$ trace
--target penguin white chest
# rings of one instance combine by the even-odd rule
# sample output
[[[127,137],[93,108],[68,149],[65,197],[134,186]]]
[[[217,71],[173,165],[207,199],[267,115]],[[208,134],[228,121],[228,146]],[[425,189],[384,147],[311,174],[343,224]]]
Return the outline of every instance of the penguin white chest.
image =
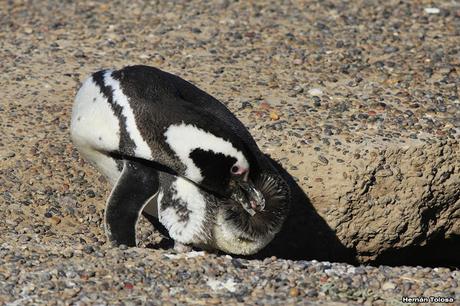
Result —
[[[207,216],[206,200],[197,187],[192,183],[178,176],[170,186],[162,186],[158,196],[158,213],[160,222],[168,229],[170,236],[175,240],[185,244],[195,244],[204,242],[205,225]]]

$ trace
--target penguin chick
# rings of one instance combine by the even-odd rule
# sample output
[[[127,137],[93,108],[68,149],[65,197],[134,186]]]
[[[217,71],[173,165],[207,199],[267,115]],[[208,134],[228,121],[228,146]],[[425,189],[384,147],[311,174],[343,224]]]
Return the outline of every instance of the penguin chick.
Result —
[[[108,238],[115,244],[135,245],[135,227],[140,214],[149,201],[158,193],[160,185],[159,176],[164,173],[184,179],[220,199],[233,199],[251,212],[263,209],[262,194],[253,183],[264,173],[276,173],[273,167],[257,146],[254,140],[244,126],[222,103],[190,83],[176,76],[152,67],[144,66],[132,66],[117,70],[104,70],[96,72],[84,81],[75,98],[70,129],[73,142],[83,157],[103,173],[114,186],[105,208],[105,227]],[[192,197],[197,194],[186,188],[182,194]],[[184,184],[179,183],[178,189]]]
[[[244,255],[255,254],[267,245],[281,229],[282,225],[288,214],[289,202],[289,193],[285,182],[278,176],[271,174],[262,174],[254,183],[255,187],[260,191],[264,202],[264,208],[253,213],[247,210],[242,204],[230,199],[220,199],[198,187],[190,181],[164,173],[160,177],[160,189],[157,201],[156,215],[167,230],[176,243],[198,247],[207,250],[218,250],[233,254]]]

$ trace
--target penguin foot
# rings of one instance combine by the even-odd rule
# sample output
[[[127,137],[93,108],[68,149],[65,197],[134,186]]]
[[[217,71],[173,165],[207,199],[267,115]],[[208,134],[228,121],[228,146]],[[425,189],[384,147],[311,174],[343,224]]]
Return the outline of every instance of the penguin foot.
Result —
[[[178,253],[187,253],[192,251],[194,249],[191,246],[183,244],[179,242],[175,241],[174,244],[174,250]]]

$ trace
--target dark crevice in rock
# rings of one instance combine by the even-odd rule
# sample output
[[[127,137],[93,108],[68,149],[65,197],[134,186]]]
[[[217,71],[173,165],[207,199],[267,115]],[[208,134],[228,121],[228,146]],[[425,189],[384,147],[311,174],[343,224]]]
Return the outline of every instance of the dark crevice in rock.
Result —
[[[443,235],[437,235],[440,236],[434,239],[424,246],[411,246],[399,249],[389,249],[383,252],[377,257],[375,261],[371,262],[372,265],[383,265],[398,266],[403,265],[414,266],[437,267],[460,268],[460,236],[453,236],[445,239]]]

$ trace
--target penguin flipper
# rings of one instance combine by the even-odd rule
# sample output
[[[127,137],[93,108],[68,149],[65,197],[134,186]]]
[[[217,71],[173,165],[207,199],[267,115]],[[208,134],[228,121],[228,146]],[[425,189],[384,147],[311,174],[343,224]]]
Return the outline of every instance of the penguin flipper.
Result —
[[[157,192],[159,188],[159,184],[158,171],[154,168],[145,164],[141,161],[137,160],[124,160],[124,166],[120,177],[115,185],[107,202],[105,214],[105,224],[106,234],[109,240],[116,245],[136,246],[135,228],[139,217],[144,207]]]

